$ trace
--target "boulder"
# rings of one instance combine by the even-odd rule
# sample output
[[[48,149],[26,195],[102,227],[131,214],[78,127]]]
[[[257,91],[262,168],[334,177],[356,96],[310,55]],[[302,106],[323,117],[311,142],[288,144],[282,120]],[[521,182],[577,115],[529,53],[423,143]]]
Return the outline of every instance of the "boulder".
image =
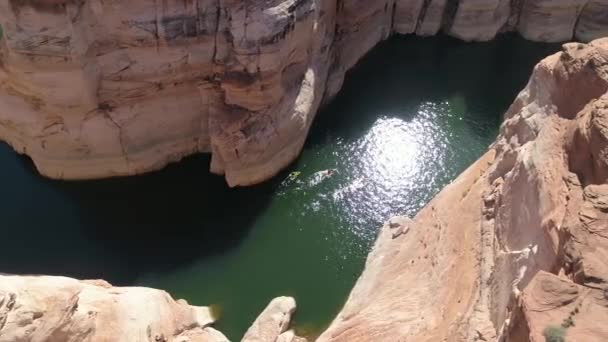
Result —
[[[247,331],[241,341],[244,342],[274,342],[283,341],[281,342],[298,341],[292,331],[287,333],[292,316],[296,309],[296,303],[294,299],[290,297],[279,297],[272,300]]]
[[[103,281],[80,281],[70,278],[46,276],[18,276],[0,275],[0,342],[24,341],[73,342],[103,342],[107,341],[126,342],[146,341],[167,342],[228,342],[227,338],[211,326],[214,320],[208,308],[188,305],[185,301],[175,301],[164,291],[140,287],[114,287]]]

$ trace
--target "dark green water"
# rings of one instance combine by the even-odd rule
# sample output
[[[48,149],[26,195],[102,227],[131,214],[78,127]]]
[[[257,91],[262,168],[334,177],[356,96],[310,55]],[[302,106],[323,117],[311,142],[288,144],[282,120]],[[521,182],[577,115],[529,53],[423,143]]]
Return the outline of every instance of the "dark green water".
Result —
[[[480,156],[495,137],[503,113],[526,82],[534,64],[558,46],[529,43],[515,37],[503,37],[491,43],[469,44],[443,37],[428,39],[405,37],[382,43],[351,72],[340,95],[320,112],[301,158],[288,170],[268,184],[246,189],[227,189],[222,178],[208,175],[208,157],[194,157],[160,172],[138,177],[86,182],[59,182],[39,178],[27,159],[16,155],[6,146],[0,145],[1,176],[0,229],[3,245],[0,251],[0,272],[66,275],[81,278],[104,278],[117,285],[142,285],[162,288],[197,305],[215,304],[221,314],[217,327],[235,341],[274,296],[291,295],[298,299],[297,329],[314,335],[327,325],[340,308],[361,271],[366,256],[383,221],[396,214],[414,215],[434,194]],[[313,180],[315,171],[337,168],[337,175],[316,185]],[[291,171],[302,172],[296,181],[285,180]]]

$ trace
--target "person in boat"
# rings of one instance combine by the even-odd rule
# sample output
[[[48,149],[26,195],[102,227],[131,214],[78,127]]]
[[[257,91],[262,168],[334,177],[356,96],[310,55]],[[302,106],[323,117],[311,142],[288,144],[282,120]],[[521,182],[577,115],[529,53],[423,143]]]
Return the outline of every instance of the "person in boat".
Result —
[[[336,170],[332,169],[327,169],[329,170],[325,170],[319,171],[313,174],[309,182],[309,185],[314,186],[326,180],[332,176],[336,173]]]

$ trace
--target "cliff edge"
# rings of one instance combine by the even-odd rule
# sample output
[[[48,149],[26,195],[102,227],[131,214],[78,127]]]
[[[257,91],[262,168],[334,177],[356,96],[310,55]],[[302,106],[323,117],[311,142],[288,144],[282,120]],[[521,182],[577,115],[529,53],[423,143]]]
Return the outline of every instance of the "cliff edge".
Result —
[[[545,59],[536,66],[528,84],[508,110],[498,138],[489,151],[452,183],[442,190],[414,219],[394,218],[383,227],[363,273],[340,314],[318,341],[518,341],[544,341],[544,335],[556,331],[570,341],[608,341],[608,327],[600,322],[608,321],[608,157],[608,37],[587,44],[577,43],[564,44],[562,51]]]
[[[99,341],[131,342],[135,341],[178,342],[229,342],[225,336],[211,327],[214,320],[208,308],[191,306],[184,301],[175,301],[164,291],[138,287],[124,288],[113,287],[103,280],[79,281],[70,278],[43,276],[14,276],[0,275],[0,342],[29,341],[64,342]]]

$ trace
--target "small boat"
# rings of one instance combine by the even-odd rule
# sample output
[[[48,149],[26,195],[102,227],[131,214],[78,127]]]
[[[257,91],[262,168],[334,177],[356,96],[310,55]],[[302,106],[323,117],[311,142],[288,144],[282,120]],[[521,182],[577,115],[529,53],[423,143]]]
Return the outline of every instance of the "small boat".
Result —
[[[327,179],[333,176],[337,173],[337,170],[333,169],[328,169],[326,170],[318,171],[311,176],[311,180],[309,181],[309,185],[313,186],[318,184]]]

